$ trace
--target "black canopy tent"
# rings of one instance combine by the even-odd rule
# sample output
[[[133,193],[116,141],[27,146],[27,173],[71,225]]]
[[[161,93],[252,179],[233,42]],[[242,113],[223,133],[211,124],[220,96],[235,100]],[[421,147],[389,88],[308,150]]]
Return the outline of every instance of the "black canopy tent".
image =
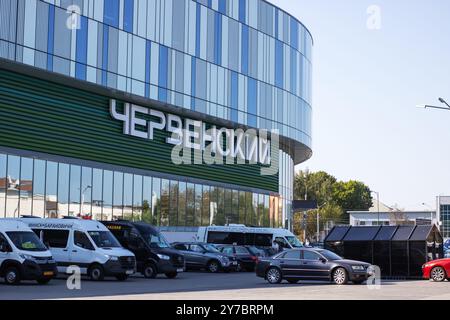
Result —
[[[366,227],[364,228],[350,228],[347,233],[343,240],[344,246],[344,256],[348,259],[358,260],[365,262],[372,263],[373,259],[373,241],[374,237],[379,233],[380,227]]]
[[[381,273],[386,276],[392,276],[391,263],[391,240],[396,232],[398,228],[397,226],[383,226],[378,233],[374,239],[373,244],[373,264],[381,268]]]
[[[337,226],[332,229],[325,240],[325,245],[329,247],[327,249],[332,251],[341,256],[344,256],[344,251],[343,240],[350,228],[349,226]]]
[[[410,276],[417,277],[421,277],[421,268],[422,266],[421,261],[427,261],[437,259],[443,257],[443,239],[437,227],[428,225],[421,226],[417,226],[414,232],[409,239]],[[422,240],[425,239],[425,242]]]
[[[429,225],[425,226],[393,226],[371,227],[360,227],[340,226],[333,228],[325,240],[325,248],[334,252],[348,259],[358,260],[370,263],[379,266],[383,277],[412,278],[420,278],[422,265],[431,260],[438,259],[443,257],[443,239],[437,227]]]

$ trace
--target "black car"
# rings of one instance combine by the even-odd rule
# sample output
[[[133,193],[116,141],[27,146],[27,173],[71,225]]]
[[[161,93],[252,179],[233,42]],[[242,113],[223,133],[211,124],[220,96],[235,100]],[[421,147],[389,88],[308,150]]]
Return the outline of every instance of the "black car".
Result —
[[[256,271],[257,276],[262,277],[272,284],[276,284],[281,283],[284,279],[291,283],[296,283],[301,280],[318,280],[331,281],[339,285],[343,285],[351,281],[356,284],[360,284],[367,280],[369,276],[368,271],[370,264],[363,262],[344,259],[330,251],[321,249],[299,249],[286,251],[267,259],[263,259],[257,264]]]
[[[178,274],[185,271],[185,260],[183,255],[178,251],[173,249],[157,229],[148,224],[141,222],[120,221],[108,222],[103,223],[114,235],[118,239],[122,246],[135,254],[137,265],[137,271],[141,273],[147,278],[154,278],[159,274],[165,274],[169,279],[176,278]]]
[[[228,272],[237,270],[238,266],[238,260],[234,257],[220,252],[214,245],[203,243],[176,243],[172,244],[173,248],[181,251],[185,257],[186,263],[186,267],[190,269],[205,269],[212,273],[216,273],[220,271]]]
[[[223,245],[221,246],[217,246],[220,252],[230,256],[234,256],[238,261],[238,271],[244,270],[250,272],[254,272],[256,264],[259,258],[256,253],[251,251],[251,249],[244,246]]]

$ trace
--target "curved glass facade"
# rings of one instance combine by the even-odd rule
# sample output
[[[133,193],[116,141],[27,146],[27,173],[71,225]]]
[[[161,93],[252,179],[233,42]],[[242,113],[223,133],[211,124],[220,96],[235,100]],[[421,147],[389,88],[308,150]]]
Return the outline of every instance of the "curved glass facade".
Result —
[[[0,56],[6,58],[101,85],[153,99],[166,103],[255,128],[278,129],[281,135],[311,147],[311,59],[312,37],[303,25],[283,11],[264,1],[258,0],[79,0],[0,0],[0,9],[2,27],[0,34]]]
[[[127,167],[116,171],[42,159],[12,155],[0,155],[9,165],[0,171],[4,170],[3,196],[0,200],[0,215],[15,216],[29,212],[48,217],[54,205],[59,216],[72,213],[79,216],[88,210],[97,218],[139,217],[144,220],[147,210],[151,210],[151,221],[160,226],[196,226],[208,224],[241,223],[265,226],[283,226],[289,217],[295,165],[311,157],[311,84],[313,39],[306,27],[287,13],[263,0],[0,0],[0,57],[121,92],[130,93],[134,97],[151,99],[180,111],[187,110],[213,123],[224,119],[232,128],[245,127],[270,130],[277,129],[282,137],[283,151],[279,150],[279,194],[271,196],[269,191],[254,192],[244,188],[217,186],[213,183],[198,183],[176,177],[165,179],[151,175],[127,173]],[[96,188],[94,182],[101,175],[103,189]],[[30,190],[21,188],[27,180],[31,183]],[[158,205],[152,200],[155,194],[160,195]],[[15,190],[13,177],[19,181]],[[104,187],[113,188],[106,193]]]

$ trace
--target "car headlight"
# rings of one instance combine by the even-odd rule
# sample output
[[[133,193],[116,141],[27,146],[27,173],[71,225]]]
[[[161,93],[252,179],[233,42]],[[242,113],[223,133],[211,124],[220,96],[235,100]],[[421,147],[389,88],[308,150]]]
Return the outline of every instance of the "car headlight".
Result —
[[[117,261],[120,259],[116,256],[111,256],[107,255],[107,258],[111,261]]]
[[[352,270],[357,271],[365,271],[366,269],[364,266],[360,265],[354,265],[356,266],[352,266]]]
[[[22,259],[34,261],[37,259],[35,257],[27,254],[20,254],[20,256]]]
[[[219,260],[224,263],[229,263],[229,258],[224,256],[219,256]]]
[[[158,258],[162,260],[170,260],[170,257],[166,255],[162,254],[157,254]]]

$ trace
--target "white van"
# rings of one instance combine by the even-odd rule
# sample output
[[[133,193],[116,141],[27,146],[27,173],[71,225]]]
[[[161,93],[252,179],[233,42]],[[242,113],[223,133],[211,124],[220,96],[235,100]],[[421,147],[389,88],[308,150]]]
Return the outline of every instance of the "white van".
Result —
[[[197,241],[214,244],[230,244],[272,248],[275,240],[279,246],[288,249],[303,247],[303,244],[299,241],[295,235],[288,230],[280,228],[267,228],[247,227],[244,225],[231,225],[227,226],[218,226],[200,227],[197,234]]]
[[[106,276],[116,277],[120,281],[126,280],[128,276],[134,274],[136,267],[136,260],[133,253],[123,248],[118,241],[108,229],[101,222],[76,219],[54,219],[24,218],[20,220],[27,224],[40,238],[47,246],[50,250],[57,264],[58,271],[62,273],[67,273],[68,266],[77,266],[81,268],[81,273],[87,275],[94,281],[101,281]]]
[[[40,284],[47,284],[51,279],[57,275],[56,263],[53,259],[51,253],[47,248],[31,229],[25,224],[19,221],[7,219],[0,219],[0,276],[4,278],[6,283],[10,285],[15,285],[19,284],[21,280],[35,280]]]

